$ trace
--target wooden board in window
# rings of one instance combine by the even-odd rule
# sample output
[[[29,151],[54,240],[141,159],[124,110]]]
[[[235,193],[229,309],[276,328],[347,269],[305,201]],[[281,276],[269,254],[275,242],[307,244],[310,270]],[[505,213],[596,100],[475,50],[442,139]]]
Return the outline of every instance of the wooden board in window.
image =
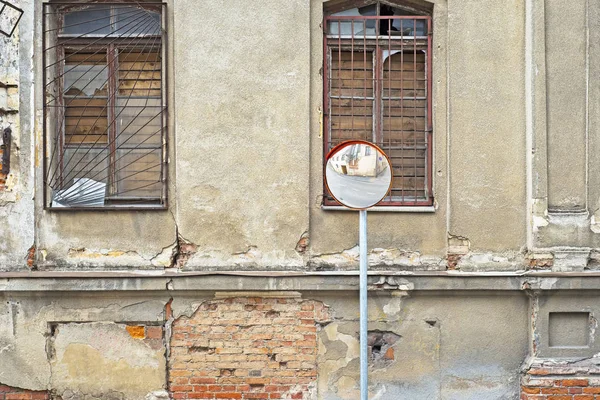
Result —
[[[119,77],[118,92],[119,96],[146,97],[161,97],[161,73],[162,67],[160,54],[156,52],[137,52],[125,50],[119,53]]]

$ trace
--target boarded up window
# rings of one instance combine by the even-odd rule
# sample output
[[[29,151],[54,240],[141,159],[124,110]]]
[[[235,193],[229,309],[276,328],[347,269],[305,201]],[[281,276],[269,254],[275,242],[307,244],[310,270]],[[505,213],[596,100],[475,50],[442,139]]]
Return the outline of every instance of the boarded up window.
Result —
[[[44,68],[46,89],[44,99],[46,149],[45,158],[46,206],[60,208],[89,207],[141,207],[162,208],[166,203],[165,167],[166,135],[166,94],[164,88],[163,50],[164,34],[162,19],[164,3],[99,3],[44,4]]]
[[[413,8],[409,11],[376,2],[360,8],[344,9],[344,2],[334,0],[329,6],[335,11],[326,16],[324,81],[325,125],[325,150],[330,149],[343,141],[360,139],[370,141],[381,147],[391,159],[393,167],[393,183],[391,193],[378,205],[431,205],[433,201],[431,179],[432,130],[431,113],[431,20],[427,10],[423,10],[423,15],[416,15]],[[337,205],[332,197],[326,192],[325,205]]]

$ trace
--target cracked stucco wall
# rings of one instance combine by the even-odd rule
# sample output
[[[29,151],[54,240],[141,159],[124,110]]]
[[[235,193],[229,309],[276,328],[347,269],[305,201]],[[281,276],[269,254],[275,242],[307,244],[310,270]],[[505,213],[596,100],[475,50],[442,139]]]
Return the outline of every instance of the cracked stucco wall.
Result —
[[[169,24],[169,114],[169,210],[161,212],[47,212],[41,209],[41,133],[42,85],[41,44],[39,40],[41,4],[26,0],[17,3],[26,11],[14,38],[2,40],[2,79],[18,85],[18,113],[2,117],[1,124],[12,124],[14,136],[10,188],[0,193],[0,214],[7,222],[0,234],[0,270],[27,269],[28,250],[34,245],[35,268],[42,270],[133,269],[233,270],[237,269],[320,270],[356,268],[357,213],[322,210],[319,198],[322,188],[322,142],[318,111],[322,105],[321,42],[322,1],[263,2],[260,6],[238,2],[227,10],[215,4],[205,5],[202,21],[185,11],[198,6],[191,1],[170,2],[166,10]],[[371,266],[383,269],[444,270],[447,266],[465,271],[526,269],[528,265],[526,174],[524,76],[513,71],[524,71],[525,5],[519,1],[453,2],[434,0],[434,94],[434,187],[436,202],[433,213],[377,212],[369,213]],[[533,244],[540,247],[598,248],[594,210],[582,215],[548,215],[543,190],[535,188]],[[469,241],[469,251],[453,261],[451,234]],[[220,31],[262,39],[242,41],[221,38]],[[589,150],[591,182],[596,156]],[[592,3],[587,10],[589,21],[599,8]],[[595,123],[595,103],[590,105],[590,127]],[[600,32],[595,25],[589,25],[591,38]],[[187,40],[190,36],[203,35],[202,42]],[[597,57],[596,47],[591,45],[588,56]],[[537,47],[533,49],[536,62],[542,55]],[[595,146],[596,140],[592,134],[589,146]],[[207,69],[205,59],[213,60]]]
[[[248,318],[248,324],[263,322],[259,311],[246,311],[244,302],[241,310],[232,308],[221,315],[207,306],[234,306],[237,302],[228,303],[225,299],[248,296],[257,310],[267,313],[267,304],[282,313],[289,309],[305,317],[301,306],[324,304],[328,308],[330,317],[317,325],[316,340],[313,344],[316,360],[316,385],[308,398],[329,400],[355,399],[358,388],[358,303],[356,297],[342,292],[300,292],[301,299],[289,298],[294,292],[227,292],[172,292],[122,293],[117,297],[108,293],[72,293],[68,296],[3,293],[0,299],[0,384],[32,390],[48,390],[65,398],[142,399],[149,395],[160,399],[168,378],[164,363],[178,351],[172,361],[188,362],[187,351],[166,347],[173,335],[186,326],[198,328],[207,327],[202,315],[210,316],[219,328],[231,327],[229,335],[238,328],[237,318]],[[369,331],[393,334],[396,339],[384,347],[388,358],[371,362],[370,397],[382,400],[399,398],[424,399],[454,399],[509,398],[518,392],[520,367],[528,352],[528,300],[524,293],[489,292],[461,293],[423,293],[391,289],[374,291],[369,299]],[[149,346],[126,327],[143,325],[163,328],[165,338],[160,347]],[[230,345],[252,354],[258,347],[250,340]],[[209,363],[195,365],[189,370],[202,369],[219,371],[219,365]],[[176,332],[171,330],[172,321],[186,322]],[[251,361],[248,365],[231,367],[252,370]],[[197,342],[202,346],[202,337],[190,339]],[[276,302],[287,297],[290,304]]]
[[[190,377],[196,370],[219,375],[223,385],[227,385],[227,369],[246,370],[256,385],[263,384],[251,356],[261,357],[261,347],[269,348],[262,335],[284,332],[272,322],[278,318],[287,319],[289,311],[304,324],[306,317],[312,329],[297,345],[312,353],[310,370],[316,383],[309,398],[328,400],[355,399],[358,391],[359,358],[358,343],[358,296],[346,291],[254,291],[217,292],[202,290],[183,291],[171,289],[137,292],[71,292],[66,296],[60,293],[4,292],[0,295],[0,385],[60,394],[65,398],[88,398],[161,399],[169,381],[169,374],[176,370]],[[375,399],[390,400],[401,398],[460,400],[518,398],[522,365],[562,366],[554,357],[563,357],[564,364],[579,373],[597,361],[598,332],[596,318],[600,309],[597,292],[573,290],[566,293],[532,285],[516,291],[416,291],[409,280],[388,278],[370,288],[368,316],[372,337],[389,335],[391,339],[378,344],[376,338],[370,345],[379,347],[370,363],[370,396]],[[590,314],[589,332],[592,345],[587,347],[549,347],[551,332],[559,332],[562,345],[581,334],[570,329],[548,330],[549,313],[579,313]],[[201,359],[187,350],[188,346],[215,347],[214,352]],[[317,304],[326,310],[326,318],[315,316]],[[291,350],[282,343],[276,347],[283,352]],[[227,335],[238,335],[229,343],[225,343]],[[202,332],[207,329],[212,332],[210,340]],[[240,362],[229,356],[249,357]]]
[[[168,300],[166,295],[145,298],[122,296],[117,300],[109,296],[97,296],[90,294],[66,298],[59,295],[35,296],[18,296],[2,293],[0,307],[0,384],[38,391],[47,390],[66,399],[114,398],[124,400],[142,400],[147,394],[166,390],[165,351],[162,338],[151,343],[134,336],[127,331],[127,325],[138,326],[142,320],[146,325],[162,327],[164,323],[164,307]]]
[[[42,66],[41,61],[41,3],[25,0],[16,3],[26,10],[15,37],[2,40],[2,80],[18,85],[18,113],[0,117],[13,127],[12,170],[8,189],[0,193],[0,214],[8,221],[0,232],[0,270],[27,269],[28,250],[34,245],[35,268],[42,270],[125,269],[161,270],[174,267],[185,270],[246,269],[280,270],[356,268],[357,215],[353,212],[323,210],[319,201],[322,188],[322,142],[319,112],[322,102],[322,0],[294,0],[282,5],[271,0],[257,5],[238,2],[226,8],[211,3],[204,6],[201,21],[186,11],[199,6],[190,0],[167,4],[169,64],[169,210],[160,212],[49,212],[42,210],[41,153]],[[536,186],[529,206],[526,197],[526,159],[525,76],[514,71],[524,71],[526,55],[541,65],[540,23],[552,23],[552,18],[536,21],[534,46],[525,54],[525,26],[530,23],[523,2],[434,0],[433,54],[434,184],[436,203],[431,212],[369,212],[371,266],[384,269],[442,270],[448,267],[465,271],[526,269],[530,263],[527,250],[560,251],[557,246],[594,250],[599,247],[595,210],[575,215],[548,215],[547,192]],[[594,169],[597,165],[594,134],[589,136],[589,206],[595,204]],[[578,18],[588,24],[591,39],[600,31],[592,22],[599,8],[591,3],[586,10],[577,8]],[[469,242],[469,250],[455,261],[449,236],[463,237]],[[589,127],[596,126],[597,106],[593,101],[589,105]],[[541,72],[532,88],[538,100],[545,77]],[[532,111],[535,121],[545,116],[540,105]],[[592,41],[587,53],[592,61],[598,55]],[[236,34],[261,40],[234,41]],[[188,41],[189,36],[202,35],[203,41]],[[231,32],[231,39],[223,39],[219,32]],[[591,82],[590,94],[598,90]]]
[[[510,399],[519,397],[519,368],[528,351],[527,318],[527,296],[499,294],[493,296],[447,295],[423,295],[413,292],[393,291],[374,292],[369,298],[369,330],[393,333],[400,336],[392,346],[394,360],[370,362],[369,398],[378,399],[408,398],[417,400],[424,399]],[[327,303],[335,313],[334,321],[319,332],[319,399],[327,400],[356,399],[359,395],[359,356],[357,300],[321,294],[315,297]]]
[[[94,323],[72,323],[58,324],[53,328],[52,337],[48,342],[51,373],[49,385],[54,393],[64,400],[81,400],[104,399],[135,400],[143,398],[149,393],[163,390],[166,370],[165,350],[163,346],[152,348],[142,340],[134,337],[127,331],[127,325],[110,322],[96,322]]]
[[[35,241],[35,268],[42,270],[125,269],[161,270],[173,267],[184,270],[245,269],[282,270],[355,268],[357,214],[352,212],[325,211],[320,208],[322,140],[319,125],[322,90],[322,43],[321,39],[322,1],[262,2],[259,6],[239,1],[225,8],[213,3],[203,5],[202,20],[187,11],[198,6],[196,2],[185,0],[167,4],[169,64],[169,210],[161,212],[47,212],[42,210],[41,197],[36,195],[34,213],[32,172],[41,177],[41,115],[42,99],[41,64],[40,22],[41,4],[23,1],[26,12],[21,23],[19,57],[20,101],[20,146],[23,193],[20,202],[0,208],[11,220],[11,235],[19,233],[0,269],[22,268],[28,250]],[[521,47],[524,10],[520,2],[499,3],[494,1],[460,3],[435,0],[434,5],[434,177],[435,205],[433,213],[375,212],[369,213],[371,260],[373,268],[432,270],[445,270],[449,232],[468,238],[474,257],[465,257],[461,269],[522,269],[527,263],[520,255],[525,244],[524,174],[524,150],[521,145],[495,151],[502,142],[521,143],[523,119],[523,79],[492,78],[482,69],[513,73],[523,69]],[[481,133],[501,143],[478,140]],[[35,194],[41,193],[41,179],[36,179]],[[232,38],[242,36],[261,40],[238,41]],[[203,41],[190,41],[188,37],[202,35]],[[230,38],[223,38],[220,32],[231,32]],[[464,63],[466,53],[473,62]],[[511,34],[499,39],[504,30]],[[470,26],[474,19],[483,23]]]
[[[207,3],[200,21],[185,11],[199,6],[189,0],[168,3],[169,76],[169,211],[160,212],[45,212],[41,206],[41,188],[41,166],[41,42],[35,39],[41,28],[41,4],[26,0],[17,3],[26,10],[15,38],[3,40],[3,78],[18,84],[19,114],[9,116],[14,128],[12,188],[0,194],[0,212],[9,222],[1,233],[0,269],[25,269],[28,250],[34,244],[36,269],[141,269],[160,270],[174,267],[185,270],[234,269],[324,270],[356,268],[357,213],[321,210],[322,170],[322,143],[319,114],[322,103],[322,53],[321,28],[323,0],[260,3],[260,7],[240,2],[226,8]],[[434,119],[434,189],[436,201],[433,213],[373,212],[369,214],[371,261],[373,268],[432,270],[516,270],[528,268],[527,249],[525,103],[525,77],[514,71],[523,71],[526,10],[523,2],[469,1],[461,3],[435,0],[433,17]],[[598,247],[592,215],[559,217],[548,215],[542,189],[536,190],[534,244],[554,246],[561,236],[560,246]],[[462,237],[469,241],[469,253],[455,260],[449,235]],[[261,39],[242,41],[221,38],[220,31]],[[590,105],[590,127],[594,121],[595,103]],[[203,41],[188,41],[189,36],[202,35]],[[536,61],[541,56],[540,49],[533,47]],[[599,30],[590,25],[590,35],[597,35]],[[587,12],[592,15],[598,11],[592,4]],[[596,54],[592,45],[590,58]]]
[[[32,85],[34,80],[33,69],[33,44],[31,34],[33,30],[33,0],[21,0],[14,3],[25,11],[29,18],[23,18],[12,37],[0,36],[0,132],[9,126],[12,131],[12,138],[10,160],[10,171],[4,188],[0,190],[0,218],[2,225],[0,232],[0,271],[27,268],[27,251],[34,243],[33,164],[38,161],[34,156],[33,148],[34,138],[38,131],[34,118]]]

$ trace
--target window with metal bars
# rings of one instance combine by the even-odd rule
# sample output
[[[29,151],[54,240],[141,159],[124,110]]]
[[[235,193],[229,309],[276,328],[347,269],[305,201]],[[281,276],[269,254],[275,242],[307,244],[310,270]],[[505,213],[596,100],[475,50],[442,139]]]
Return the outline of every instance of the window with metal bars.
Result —
[[[165,208],[167,199],[166,180],[167,111],[164,13],[166,4],[158,2],[113,2],[95,1],[64,2],[58,1],[43,4],[44,124],[44,207],[54,209]]]
[[[432,158],[431,53],[432,35],[431,4],[414,0],[382,1],[332,0],[324,5],[324,153],[343,141],[361,139],[375,143],[390,157],[393,168],[393,181],[390,193],[377,206],[427,206],[433,204],[432,183]],[[325,189],[324,206],[339,205]]]

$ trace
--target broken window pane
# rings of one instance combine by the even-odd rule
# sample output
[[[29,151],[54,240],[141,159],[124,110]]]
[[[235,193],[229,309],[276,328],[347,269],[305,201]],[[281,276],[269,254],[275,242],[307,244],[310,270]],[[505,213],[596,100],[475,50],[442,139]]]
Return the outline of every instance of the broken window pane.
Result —
[[[160,14],[147,10],[129,6],[130,7],[115,7],[115,32],[120,34],[125,32],[129,35],[156,35],[160,33],[160,28],[161,24],[160,19]]]
[[[334,13],[329,18],[327,30],[328,34],[335,35],[361,37],[378,35],[389,36],[423,36],[427,35],[427,22],[423,19],[414,19],[384,18],[387,16],[391,17],[406,16],[416,16],[416,14],[398,7],[394,7],[384,4],[374,4],[363,7],[350,9]],[[384,17],[378,20],[372,19],[353,19],[347,17],[374,16]],[[379,22],[379,32],[375,25]]]
[[[165,5],[161,3],[147,3],[143,6],[136,2],[103,3],[97,2],[93,5],[67,5],[55,3],[44,3],[44,19],[57,28],[47,29],[44,44],[46,85],[49,89],[44,93],[45,119],[54,121],[45,127],[50,130],[52,146],[49,165],[45,178],[51,191],[52,206],[61,207],[86,206],[116,207],[129,206],[163,206],[165,202],[164,176],[165,170],[163,155],[166,138],[165,114],[166,102],[163,83],[163,46],[162,15]]]
[[[99,50],[94,53],[87,53],[79,52],[66,55],[65,59],[63,93],[68,96],[106,96],[109,75],[106,60],[106,50]]]
[[[62,173],[60,177],[61,185],[52,193],[53,207],[94,206],[103,206],[105,200],[108,177],[107,173],[108,159],[108,154],[107,150],[101,150],[82,148],[77,149],[65,149],[64,158],[62,162],[63,166],[72,166]]]

